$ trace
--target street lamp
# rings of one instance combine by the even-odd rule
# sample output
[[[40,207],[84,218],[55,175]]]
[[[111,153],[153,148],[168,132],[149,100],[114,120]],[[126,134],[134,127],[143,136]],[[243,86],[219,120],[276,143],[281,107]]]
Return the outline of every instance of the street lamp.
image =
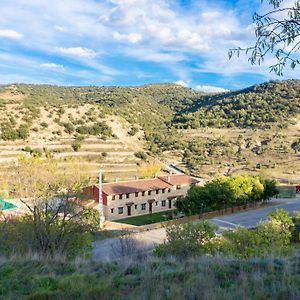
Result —
[[[105,216],[104,218],[103,203],[102,184],[102,170],[100,170],[99,173],[99,199],[98,197],[99,202],[98,211],[99,209],[100,225],[100,229],[102,229],[104,224]]]

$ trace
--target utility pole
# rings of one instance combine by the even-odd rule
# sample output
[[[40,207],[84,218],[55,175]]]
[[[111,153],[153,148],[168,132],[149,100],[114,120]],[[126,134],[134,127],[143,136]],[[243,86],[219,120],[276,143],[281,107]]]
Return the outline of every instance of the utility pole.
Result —
[[[100,229],[102,229],[104,224],[105,216],[104,218],[103,206],[103,202],[102,185],[102,173],[103,173],[101,169],[99,172],[99,200],[98,198],[99,202],[99,206],[98,210],[99,208],[100,222]]]

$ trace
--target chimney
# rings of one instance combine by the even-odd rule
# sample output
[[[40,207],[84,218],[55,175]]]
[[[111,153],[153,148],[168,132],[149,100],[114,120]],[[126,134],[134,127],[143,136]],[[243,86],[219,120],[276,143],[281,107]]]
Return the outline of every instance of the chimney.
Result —
[[[119,179],[118,181],[118,178],[115,178],[115,182],[118,183]]]
[[[171,179],[171,177],[169,175],[167,178],[168,183],[170,183]]]

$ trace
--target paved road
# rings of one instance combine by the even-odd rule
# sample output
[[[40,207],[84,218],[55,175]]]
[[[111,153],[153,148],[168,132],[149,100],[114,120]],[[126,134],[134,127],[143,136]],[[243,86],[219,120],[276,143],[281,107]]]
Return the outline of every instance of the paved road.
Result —
[[[233,229],[237,226],[252,227],[256,225],[260,221],[266,219],[268,214],[278,208],[284,208],[287,212],[300,211],[300,197],[295,199],[277,199],[272,201],[273,205],[266,207],[258,209],[229,215],[221,216],[214,218],[210,219],[209,221],[219,226],[219,232],[221,232],[225,229]],[[162,243],[166,237],[166,233],[164,228],[153,230],[144,232],[138,233],[132,235],[133,238],[140,243],[142,243],[146,250],[151,250],[158,244]],[[112,252],[116,252],[112,249],[116,249],[119,242],[117,238],[94,242],[93,259],[99,261],[109,261],[112,257]]]

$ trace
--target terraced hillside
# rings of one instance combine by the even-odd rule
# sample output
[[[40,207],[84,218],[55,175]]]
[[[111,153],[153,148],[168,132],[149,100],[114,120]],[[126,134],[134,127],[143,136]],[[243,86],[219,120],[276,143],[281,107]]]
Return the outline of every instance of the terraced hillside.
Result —
[[[0,163],[15,160],[19,154],[53,156],[65,165],[71,157],[81,160],[87,171],[96,174],[100,167],[104,169],[107,180],[120,179],[130,179],[139,174],[139,166],[141,159],[159,160],[169,164],[173,163],[186,172],[209,179],[216,175],[248,172],[256,174],[263,173],[285,182],[299,182],[300,175],[300,81],[291,80],[272,82],[254,86],[244,90],[214,95],[204,95],[191,89],[172,84],[160,84],[137,87],[61,87],[42,85],[28,85],[20,84],[0,86]]]

